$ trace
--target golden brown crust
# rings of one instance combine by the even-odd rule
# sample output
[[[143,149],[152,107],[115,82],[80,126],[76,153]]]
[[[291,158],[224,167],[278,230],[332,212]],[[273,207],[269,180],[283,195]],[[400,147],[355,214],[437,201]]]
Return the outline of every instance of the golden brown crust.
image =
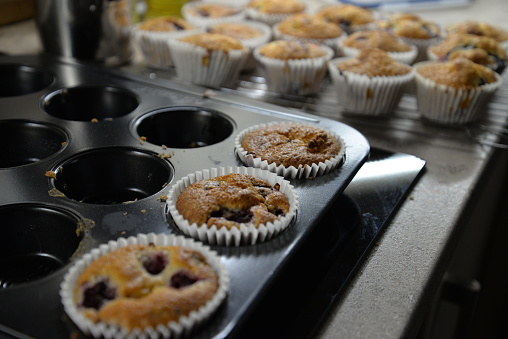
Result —
[[[245,50],[245,48],[241,42],[237,39],[222,34],[208,33],[199,33],[191,35],[178,39],[181,41],[205,48],[209,51],[218,50],[226,52],[230,50]]]
[[[205,180],[198,181],[188,186],[180,195],[176,203],[176,207],[179,212],[190,224],[195,223],[199,225],[205,224],[209,227],[215,226],[219,228],[224,227],[228,228],[239,227],[241,223],[257,226],[273,222],[289,212],[289,202],[285,195],[276,188],[272,187],[268,182],[250,175],[233,173]]]
[[[338,155],[341,149],[339,142],[331,135],[322,129],[317,127],[300,124],[275,124],[254,130],[248,133],[242,141],[241,145],[247,153],[266,161],[287,167],[293,166],[298,169],[301,166],[316,164],[330,159]]]
[[[395,35],[399,37],[414,39],[432,39],[440,36],[441,32],[441,28],[436,23],[421,19],[418,15],[409,13],[398,13],[392,15],[386,20],[382,20],[377,23],[378,28],[387,29]]]
[[[340,4],[338,5],[328,6],[320,10],[315,14],[319,17],[327,21],[343,27],[360,26],[369,24],[374,22],[375,18],[372,11],[368,9],[353,5],[349,4]]]
[[[238,14],[240,12],[237,8],[230,6],[220,4],[202,3],[204,4],[199,4],[188,8],[187,14],[197,17],[210,18],[219,18],[231,16]]]
[[[486,83],[492,83],[497,80],[493,71],[483,66],[464,58],[460,58],[444,62],[430,62],[424,65],[417,70],[418,74],[425,78],[440,84],[456,88],[474,88]]]
[[[261,13],[270,14],[291,14],[300,13],[304,11],[306,7],[304,3],[296,0],[253,0],[248,3],[248,8],[252,8]]]
[[[214,296],[218,288],[218,276],[214,269],[207,263],[203,255],[198,251],[179,246],[130,245],[111,252],[99,258],[91,263],[78,278],[74,292],[75,302],[84,315],[94,322],[102,322],[118,325],[130,331],[136,328],[142,329],[148,326],[155,327],[159,324],[165,325],[171,321],[177,321],[182,315],[186,315],[203,305]],[[114,298],[105,298],[98,303],[91,295],[91,289],[95,293],[101,293]],[[182,275],[190,279],[191,283],[187,285],[180,282]],[[103,292],[98,292],[97,286],[104,286]]]
[[[277,59],[284,60],[299,59],[303,59],[323,57],[327,53],[320,45],[312,43],[307,43],[298,41],[280,40],[275,40],[264,45],[259,49],[259,53],[264,57]]]
[[[360,51],[359,55],[355,58],[354,58],[340,62],[337,66],[340,71],[344,71],[366,75],[370,77],[383,76],[398,76],[407,74],[411,71],[411,67],[405,64],[396,61],[389,56],[385,51],[374,48],[368,48]]]
[[[450,33],[457,33],[470,34],[492,38],[498,42],[504,42],[508,41],[508,33],[499,28],[484,22],[481,22],[473,20],[465,20],[467,21],[460,22],[456,24],[451,25],[446,28],[446,31]]]
[[[281,21],[278,26],[278,29],[280,33],[297,38],[322,40],[339,38],[343,33],[342,29],[338,26],[328,22],[316,16],[305,13],[301,13],[299,14],[295,14]]]
[[[250,39],[258,37],[262,35],[262,32],[255,28],[241,23],[220,23],[210,26],[207,30],[208,32],[213,33],[226,35],[240,40],[243,39]]]
[[[440,60],[452,60],[460,57],[464,57],[476,63],[484,65],[491,65],[495,64],[499,61],[508,59],[507,58],[506,50],[497,42],[493,39],[488,37],[468,34],[451,34],[446,39],[430,48],[431,52],[435,54]]]
[[[172,32],[184,30],[188,30],[195,29],[195,26],[191,24],[184,19],[172,16],[164,16],[162,17],[153,18],[142,22],[138,27],[141,30],[149,31],[166,32]]]
[[[355,32],[348,36],[343,42],[344,46],[353,48],[357,49],[374,48],[378,48],[388,52],[406,52],[411,50],[411,46],[408,44],[403,42],[392,34],[387,31],[377,29],[379,30],[375,30],[361,31]]]

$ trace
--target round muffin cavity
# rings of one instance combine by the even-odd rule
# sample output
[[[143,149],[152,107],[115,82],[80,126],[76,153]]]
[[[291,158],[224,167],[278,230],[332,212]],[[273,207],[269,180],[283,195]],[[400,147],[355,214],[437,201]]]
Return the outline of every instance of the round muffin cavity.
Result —
[[[90,264],[78,277],[74,290],[74,300],[79,310],[94,323],[102,322],[132,331],[136,328],[143,329],[149,327],[164,326],[198,309],[212,299],[218,289],[218,275],[199,251],[181,246],[151,245],[130,245],[120,248],[101,256]]]
[[[287,197],[279,191],[276,184],[273,188],[267,181],[247,174],[230,173],[225,175],[198,181],[190,185],[180,194],[176,203],[176,207],[180,214],[190,223],[195,223],[199,225],[205,224],[209,227],[215,226],[219,228],[224,227],[230,229],[244,224],[257,226],[275,221],[289,212],[289,203]]]
[[[300,124],[283,123],[285,124],[273,124],[248,132],[241,142],[241,145],[248,154],[266,161],[272,163],[286,167],[292,166],[296,168],[317,163],[324,162],[338,155],[341,150],[341,144],[332,136],[326,131],[317,127]]]

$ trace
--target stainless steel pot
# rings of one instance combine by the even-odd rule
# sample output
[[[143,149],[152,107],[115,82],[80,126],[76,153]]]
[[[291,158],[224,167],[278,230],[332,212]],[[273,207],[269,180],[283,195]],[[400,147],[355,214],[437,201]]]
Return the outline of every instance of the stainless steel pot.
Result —
[[[112,65],[124,63],[132,57],[132,50],[129,37],[129,30],[132,22],[131,9],[131,0],[36,0],[36,21],[44,52],[67,58],[98,62]]]

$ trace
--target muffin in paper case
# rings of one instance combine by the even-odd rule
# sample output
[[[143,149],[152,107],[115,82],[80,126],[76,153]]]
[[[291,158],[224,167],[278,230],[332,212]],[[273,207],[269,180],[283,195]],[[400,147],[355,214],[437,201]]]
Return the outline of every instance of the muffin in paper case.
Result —
[[[176,182],[169,191],[166,206],[169,213],[178,228],[186,235],[206,243],[223,246],[236,246],[260,243],[269,240],[281,233],[290,226],[291,223],[296,216],[298,205],[298,196],[292,185],[282,177],[268,171],[256,168],[246,167],[218,167],[195,172],[190,174]],[[289,212],[279,218],[272,223],[261,224],[256,226],[243,223],[238,227],[221,227],[219,228],[215,225],[210,227],[205,224],[199,225],[195,223],[191,224],[182,216],[176,207],[176,203],[180,194],[189,186],[195,182],[229,174],[234,173],[250,175],[266,181],[272,186],[279,185],[278,190],[285,195],[289,203]]]
[[[126,238],[122,238],[103,244],[84,255],[74,263],[66,274],[60,286],[60,296],[65,312],[80,329],[86,334],[98,338],[179,338],[198,328],[204,322],[210,318],[227,297],[229,286],[229,275],[226,269],[220,261],[218,254],[207,246],[195,240],[176,235],[148,233]],[[166,324],[160,324],[156,327],[137,328],[130,332],[126,329],[117,325],[100,322],[95,323],[84,315],[78,308],[74,299],[74,288],[81,273],[93,262],[102,256],[121,248],[137,244],[144,245],[179,246],[197,251],[203,255],[207,262],[215,271],[218,277],[218,289],[212,298],[198,309],[180,317],[178,322],[172,321]]]
[[[404,75],[392,76],[378,76],[370,77],[366,75],[345,71],[340,71],[337,66],[340,62],[350,59],[348,57],[332,59],[328,64],[329,73],[340,103],[347,112],[376,116],[389,114],[397,107],[403,94],[405,93],[406,88],[412,84],[415,72],[411,71]]]
[[[320,92],[322,82],[327,73],[327,62],[334,56],[334,51],[329,47],[322,45],[321,47],[326,51],[324,55],[320,57],[297,59],[288,59],[288,60],[266,57],[261,54],[260,50],[263,46],[258,47],[253,51],[253,55],[257,62],[259,67],[265,78],[268,91],[274,92],[280,94],[308,95]]]
[[[245,129],[238,134],[235,139],[235,152],[242,162],[248,166],[270,171],[286,178],[309,178],[316,177],[328,174],[341,165],[346,155],[346,146],[344,141],[340,136],[333,132],[319,126],[309,125],[310,126],[322,130],[335,139],[340,146],[340,150],[337,155],[323,162],[313,163],[309,165],[301,165],[297,167],[293,166],[286,167],[282,164],[278,165],[274,162],[269,162],[253,155],[248,153],[242,146],[242,142],[246,135],[252,131],[265,128],[269,126],[275,126],[287,124],[295,124],[299,126],[307,126],[303,123],[285,122],[273,122],[255,125]]]
[[[247,48],[239,49],[233,49],[228,51],[216,50],[212,50],[208,51],[206,48],[176,39],[169,41],[171,54],[178,78],[184,81],[199,85],[210,87],[215,87],[228,86],[234,83],[237,79],[247,60],[249,52]]]
[[[480,86],[469,88],[456,88],[437,83],[429,79],[423,77],[418,73],[418,69],[428,63],[433,63],[433,61],[425,61],[414,64],[416,94],[418,109],[422,117],[438,123],[462,125],[474,121],[480,118],[481,114],[486,111],[486,106],[491,99],[496,90],[501,86],[503,80],[499,74],[494,73],[497,81],[493,83],[488,83]]]
[[[244,7],[236,5],[234,2],[227,3],[210,1],[190,1],[183,5],[181,11],[183,17],[189,22],[195,25],[203,28],[212,24],[224,22],[239,22],[245,19],[246,15]],[[231,12],[222,16],[202,16],[198,14],[202,11],[198,7],[207,6],[221,8]]]
[[[257,4],[255,1],[250,1],[247,5],[245,10],[247,18],[268,24],[270,27],[293,15],[298,13],[302,13],[306,11],[307,5],[301,1],[297,0],[295,1],[289,1],[289,6],[284,5],[284,10],[278,9],[274,11],[270,10],[260,10],[260,8],[256,8]],[[269,6],[274,8],[278,5],[277,1],[273,1],[273,3]]]
[[[418,54],[418,50],[416,46],[410,44],[410,51],[402,52],[387,52],[390,57],[397,61],[410,65],[414,62]],[[359,55],[360,49],[350,47],[342,45],[343,39],[340,44],[340,49],[344,57],[355,57]]]
[[[173,62],[171,54],[169,40],[176,39],[192,34],[198,33],[203,31],[202,29],[197,27],[194,29],[184,30],[171,32],[153,31],[143,30],[139,29],[140,24],[136,24],[131,30],[132,43],[137,47],[146,63],[151,66],[160,67],[173,67]]]
[[[234,25],[244,26],[258,31],[260,35],[248,38],[242,38],[233,34],[226,32],[222,32],[213,28],[217,25],[219,28],[222,23],[209,25],[206,29],[206,31],[216,33],[228,35],[238,39],[249,51],[248,56],[246,60],[244,65],[243,70],[249,70],[253,69],[257,66],[257,62],[253,56],[253,50],[258,47],[270,41],[272,37],[272,32],[271,27],[264,23],[256,21],[248,20],[243,21],[231,23],[229,24]]]

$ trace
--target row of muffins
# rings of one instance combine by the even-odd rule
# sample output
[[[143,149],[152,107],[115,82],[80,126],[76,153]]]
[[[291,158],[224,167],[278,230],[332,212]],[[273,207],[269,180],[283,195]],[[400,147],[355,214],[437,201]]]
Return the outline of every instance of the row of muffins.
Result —
[[[245,3],[243,8],[226,3],[196,1],[186,4],[182,10],[185,19],[163,17],[145,21],[137,25],[147,42],[152,34],[150,30],[141,29],[157,22],[161,26],[169,24],[175,38],[168,40],[168,34],[157,34],[165,53],[148,48],[151,44],[145,44],[145,56],[160,58],[154,63],[175,66],[178,77],[185,81],[209,87],[231,86],[242,70],[257,67],[264,77],[269,91],[282,94],[308,95],[318,93],[323,80],[328,72],[336,88],[339,101],[346,111],[370,114],[381,114],[393,111],[406,88],[416,82],[422,87],[421,75],[415,76],[416,63],[412,69],[392,62],[381,52],[367,52],[360,55],[361,50],[373,48],[381,49],[397,62],[410,65],[421,60],[443,61],[464,58],[500,73],[504,70],[507,59],[505,46],[508,36],[501,30],[484,23],[467,21],[448,27],[446,38],[437,24],[423,20],[414,14],[398,13],[379,19],[373,11],[352,5],[343,4],[324,7],[313,15],[304,12],[306,8],[294,0],[258,0]],[[421,114],[430,119],[447,123],[467,123],[478,118],[477,99],[470,100],[470,88],[493,82],[498,85],[487,87],[496,89],[502,80],[494,75],[481,75],[482,82],[460,74],[455,77],[466,81],[459,85],[455,80],[452,90],[457,91],[457,85],[464,98],[434,107],[430,113],[427,99],[418,101]],[[389,71],[375,76],[364,69],[355,71],[345,69],[335,70],[340,59],[333,59],[340,56],[354,57],[365,62],[365,58],[374,60],[372,67]],[[462,68],[443,65],[438,67],[447,72],[452,70],[466,73]],[[404,77],[390,73],[393,67],[404,71]],[[475,70],[469,77],[478,78],[478,70],[469,66],[468,62],[460,62]],[[421,90],[419,97],[434,92]],[[450,86],[450,84],[435,83],[434,87]],[[434,111],[447,112],[444,116]],[[244,21],[245,16],[252,20]]]
[[[289,227],[298,207],[298,197],[292,185],[283,177],[294,177],[299,170],[299,177],[325,175],[339,166],[345,153],[345,146],[341,138],[329,130],[313,125],[294,122],[274,122],[250,127],[238,134],[235,143],[238,157],[249,167],[214,168],[189,174],[174,184],[168,195],[168,210],[176,224],[188,237],[160,234],[142,234],[109,242],[85,255],[73,265],[64,278],[60,292],[65,310],[72,320],[86,333],[96,337],[174,337],[192,331],[213,314],[226,298],[229,291],[229,278],[227,270],[220,262],[220,257],[204,243],[230,246],[259,243],[275,237]]]

